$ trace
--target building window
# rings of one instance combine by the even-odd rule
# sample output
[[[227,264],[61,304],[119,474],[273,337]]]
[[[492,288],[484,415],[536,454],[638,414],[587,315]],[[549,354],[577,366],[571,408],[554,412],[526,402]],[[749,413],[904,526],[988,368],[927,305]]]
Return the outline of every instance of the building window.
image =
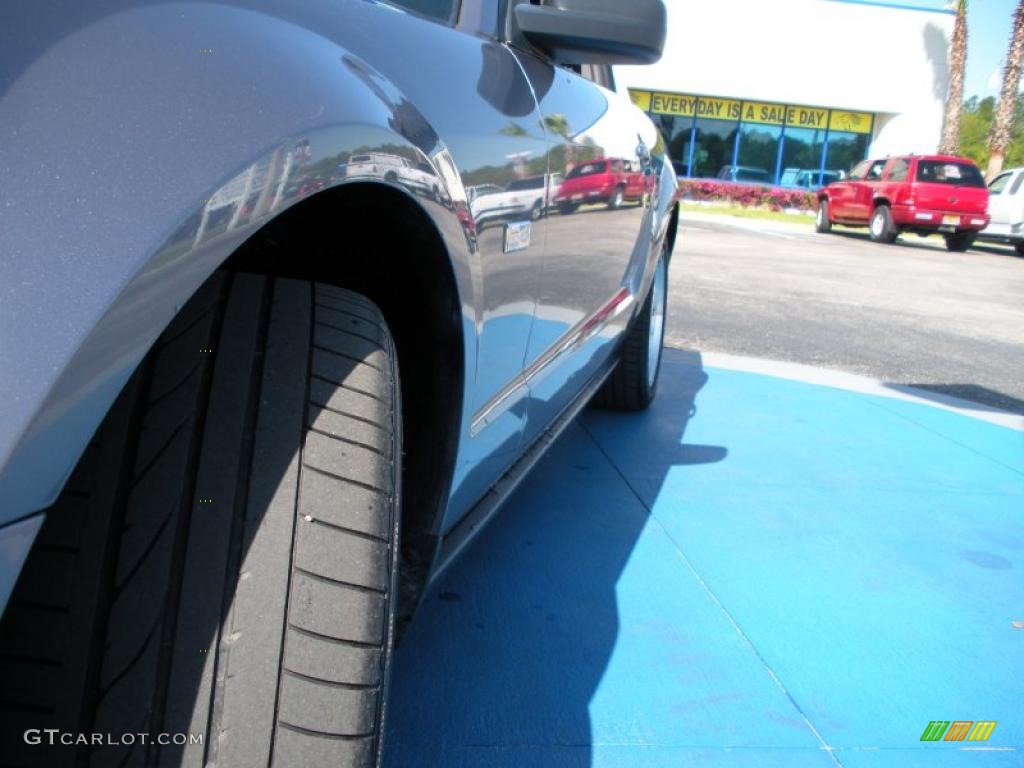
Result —
[[[825,165],[826,171],[834,173],[845,172],[865,157],[867,150],[869,136],[865,134],[833,131],[829,134]]]
[[[715,177],[724,168],[731,164],[737,132],[737,123],[733,121],[699,118],[696,122],[693,155],[693,167],[691,176],[702,177]]]
[[[768,180],[774,180],[780,140],[782,133],[782,126],[755,124],[744,124],[741,129],[736,165],[742,169],[749,169],[746,175],[750,177],[759,176],[763,173]]]
[[[786,186],[798,186],[812,189],[822,185],[820,177],[821,162],[825,143],[825,129],[796,128],[787,126],[783,138],[780,184]]]
[[[678,175],[691,176],[689,165],[690,144],[692,135],[693,117],[686,117],[661,114],[663,115],[651,115],[657,127],[661,129],[662,133],[666,140],[670,159]]]

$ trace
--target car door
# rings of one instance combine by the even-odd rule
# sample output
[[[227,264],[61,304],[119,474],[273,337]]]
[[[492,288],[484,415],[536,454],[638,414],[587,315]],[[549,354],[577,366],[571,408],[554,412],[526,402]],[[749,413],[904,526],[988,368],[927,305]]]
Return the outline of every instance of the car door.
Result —
[[[1024,217],[1024,193],[1020,192],[1024,179],[1024,170],[1002,172],[989,185],[989,212],[991,221],[987,231],[992,233],[1009,234],[1013,223],[1019,223]]]
[[[870,166],[870,162],[865,160],[855,165],[846,178],[836,182],[829,186],[829,200],[833,218],[846,219],[851,218],[850,212],[855,186],[860,183]]]
[[[883,182],[883,175],[886,164],[886,159],[871,161],[863,180],[852,185],[850,198],[846,208],[846,218],[856,221],[866,221],[870,218],[876,193]]]
[[[350,48],[340,63],[356,73],[391,111],[389,122],[417,138],[426,157],[438,166],[453,199],[439,202],[418,198],[426,206],[442,205],[456,211],[465,233],[466,253],[451,254],[455,269],[465,273],[460,282],[471,287],[460,295],[460,318],[466,349],[465,392],[449,395],[462,401],[461,432],[449,502],[442,528],[447,529],[502,475],[521,452],[526,418],[526,389],[521,379],[531,326],[543,250],[543,222],[509,220],[502,210],[509,182],[546,173],[547,143],[532,88],[514,54],[500,42],[465,25],[482,23],[484,10],[497,8],[497,0],[473,3],[454,0],[389,0],[389,4],[405,8],[415,13],[376,13],[355,4],[357,16],[339,13],[340,19],[356,20],[344,34]],[[381,41],[402,55],[381,56]],[[455,217],[439,214],[438,220],[449,224]],[[408,279],[397,273],[394,280]]]
[[[606,362],[626,324],[633,302],[641,299],[630,292],[630,276],[644,264],[650,229],[642,227],[650,207],[643,193],[615,208],[611,194],[554,211],[546,219],[546,240],[534,322],[527,354],[527,372],[530,389],[527,440],[534,436],[567,406],[582,386]],[[600,159],[608,160],[609,169],[631,165],[653,175],[648,154],[659,142],[655,127],[624,95],[605,89],[575,71],[557,65],[532,52],[516,51],[536,94],[548,142],[549,171],[569,176],[574,167]],[[607,70],[589,67],[592,78]]]

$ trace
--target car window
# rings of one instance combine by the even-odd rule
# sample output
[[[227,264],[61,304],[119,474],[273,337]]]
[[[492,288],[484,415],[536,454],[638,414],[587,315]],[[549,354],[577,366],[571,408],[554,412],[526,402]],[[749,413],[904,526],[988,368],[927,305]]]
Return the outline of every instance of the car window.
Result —
[[[978,168],[972,164],[938,160],[919,160],[916,178],[919,182],[935,183],[973,187],[985,187],[984,179]]]
[[[610,65],[596,64],[588,64],[580,67],[579,74],[586,79],[610,90],[615,90],[615,82]]]
[[[868,181],[881,179],[883,171],[886,161],[880,160],[872,163],[865,177]]]
[[[768,172],[763,170],[750,168],[739,168],[736,173],[736,179],[739,181],[750,181],[765,182],[771,180]]]
[[[1007,172],[996,177],[989,185],[989,190],[990,194],[1001,194],[1007,186],[1012,176],[1012,172]]]
[[[407,9],[421,15],[446,22],[453,20],[459,0],[383,0],[389,4]]]
[[[863,179],[871,162],[869,161],[862,161],[852,168],[848,176],[849,180],[858,180]]]
[[[1009,191],[1009,194],[1014,195],[1019,191],[1021,187],[1024,182],[1024,172],[1019,172],[1017,177],[1012,187]]]
[[[543,189],[544,181],[543,177],[532,177],[530,178],[515,180],[509,183],[506,189],[510,191],[532,189]]]
[[[606,163],[602,161],[600,162],[594,162],[584,163],[571,170],[568,174],[566,178],[574,178],[588,175],[592,175],[605,172],[606,168]]]
[[[892,161],[888,177],[888,181],[906,181],[909,173],[909,160],[905,158],[898,158]]]

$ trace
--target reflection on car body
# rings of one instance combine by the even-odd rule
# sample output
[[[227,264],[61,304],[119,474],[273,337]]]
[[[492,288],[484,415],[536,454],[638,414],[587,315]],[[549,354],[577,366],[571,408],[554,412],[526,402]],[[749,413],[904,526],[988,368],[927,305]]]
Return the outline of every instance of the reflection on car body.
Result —
[[[14,691],[2,722],[6,763],[56,765],[50,751],[24,748],[24,726],[121,734],[202,732],[211,744],[117,743],[60,757],[85,764],[380,766],[393,642],[423,596],[576,414],[598,393],[604,405],[638,411],[653,401],[660,369],[667,276],[678,221],[677,182],[656,128],[612,83],[610,64],[657,60],[665,40],[665,9],[660,0],[574,0],[569,8],[525,3],[417,2],[263,2],[258,9],[215,2],[125,4],[99,0],[67,13],[48,4],[11,5],[0,28],[1,124],[18,126],[22,151],[5,161],[5,182],[34,192],[4,212],[2,282],[19,289],[0,309],[0,585],[0,652]],[[569,173],[590,164],[616,183],[593,189],[603,204],[580,216],[547,216]],[[591,29],[592,38],[563,32],[566,20]]]

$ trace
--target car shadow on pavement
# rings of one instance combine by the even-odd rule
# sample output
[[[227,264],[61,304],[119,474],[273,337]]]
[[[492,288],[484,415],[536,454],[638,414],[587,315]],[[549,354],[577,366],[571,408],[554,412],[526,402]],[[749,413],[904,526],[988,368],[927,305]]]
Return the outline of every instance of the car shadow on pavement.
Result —
[[[904,233],[892,243],[883,245],[902,247],[917,247],[926,246],[940,250],[946,250],[943,240],[935,235],[921,237],[912,233]],[[1018,258],[1022,258],[1012,246],[1002,246],[995,244],[978,242],[972,245],[966,253],[978,252],[990,255]],[[864,242],[871,242],[869,233],[866,228],[834,229],[830,233],[849,239]]]
[[[386,766],[466,766],[591,766],[595,750],[590,712],[621,632],[617,585],[650,518],[650,508],[667,473],[681,466],[722,461],[728,454],[724,447],[683,444],[687,425],[696,412],[696,397],[707,380],[699,353],[666,348],[658,398],[648,411],[638,414],[587,410],[568,428],[482,534],[428,594],[395,654],[385,760]],[[614,464],[607,449],[612,442],[638,445],[627,456],[628,468]]]

